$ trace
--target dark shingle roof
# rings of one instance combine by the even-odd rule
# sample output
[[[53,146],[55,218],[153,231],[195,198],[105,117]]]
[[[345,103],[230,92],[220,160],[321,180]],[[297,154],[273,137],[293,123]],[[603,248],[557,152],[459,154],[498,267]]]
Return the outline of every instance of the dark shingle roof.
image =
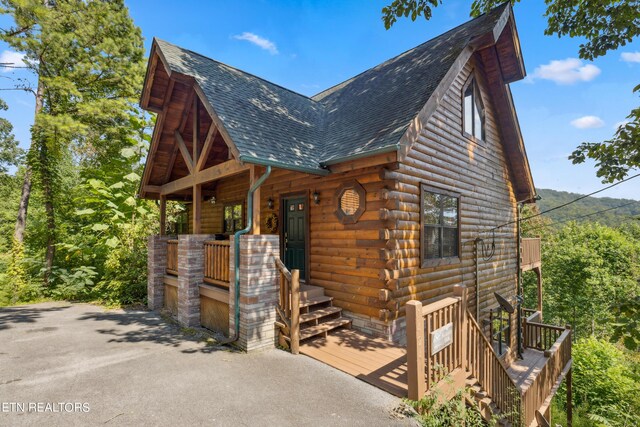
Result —
[[[219,117],[244,160],[257,162],[265,161],[293,169],[321,172],[325,163],[396,147],[410,122],[419,112],[469,41],[492,30],[508,3],[327,90],[309,98],[255,76],[182,48],[160,40],[155,40],[171,70],[194,77]]]

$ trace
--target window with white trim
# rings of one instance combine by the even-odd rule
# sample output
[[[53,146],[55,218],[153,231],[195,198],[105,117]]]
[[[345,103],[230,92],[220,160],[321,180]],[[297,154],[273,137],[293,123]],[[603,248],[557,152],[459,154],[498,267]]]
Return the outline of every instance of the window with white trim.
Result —
[[[480,93],[474,78],[473,77],[465,87],[463,94],[463,132],[479,140],[485,140],[485,112]]]

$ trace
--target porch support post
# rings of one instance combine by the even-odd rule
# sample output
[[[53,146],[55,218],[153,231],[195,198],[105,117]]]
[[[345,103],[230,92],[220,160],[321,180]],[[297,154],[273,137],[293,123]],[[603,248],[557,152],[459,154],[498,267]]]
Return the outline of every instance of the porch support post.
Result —
[[[193,204],[192,233],[196,235],[201,233],[201,224],[202,202],[202,184],[197,184],[193,186],[193,198],[192,196]]]
[[[412,300],[406,303],[407,355],[408,398],[415,401],[420,400],[426,392],[425,365],[424,319],[422,313],[422,305],[420,301]]]
[[[148,274],[147,279],[148,307],[152,310],[158,310],[162,308],[164,300],[164,277],[166,273],[167,257],[167,244],[168,236],[153,235],[148,237]]]
[[[260,210],[261,189],[259,186],[255,191],[253,195],[254,200],[253,203],[253,218],[251,234],[256,235],[260,235],[261,233],[260,227],[261,223]],[[250,170],[250,187],[254,184],[259,177],[256,165],[251,165]]]
[[[160,235],[165,235],[166,233],[166,196],[161,194],[160,199],[160,206],[159,204],[160,212]]]
[[[572,393],[572,367],[568,372],[566,376],[567,404],[566,410],[567,416],[567,427],[572,427],[573,413],[572,415],[573,410]]]
[[[240,314],[239,337],[237,343],[239,347],[248,352],[274,348],[277,338],[275,330],[276,312],[276,306],[278,301],[279,279],[279,272],[275,265],[274,256],[279,256],[279,235],[247,235],[240,236],[240,285],[240,296],[239,300]],[[231,286],[229,290],[229,335],[235,335],[235,286]],[[230,277],[234,277],[234,250],[230,254]],[[235,236],[231,236],[231,246],[233,249]]]
[[[178,322],[184,326],[196,326],[200,325],[200,301],[199,286],[203,284],[204,274],[204,241],[213,239],[213,235],[191,234],[191,235],[178,235]]]

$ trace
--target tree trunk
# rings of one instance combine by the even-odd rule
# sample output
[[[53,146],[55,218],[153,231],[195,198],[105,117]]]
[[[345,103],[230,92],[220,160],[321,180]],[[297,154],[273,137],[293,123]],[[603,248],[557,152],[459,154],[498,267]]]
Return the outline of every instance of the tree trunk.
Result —
[[[14,238],[18,243],[22,244],[24,240],[24,234],[26,226],[27,216],[32,184],[32,172],[30,167],[27,163],[23,184],[14,233]],[[43,88],[41,83],[39,81],[36,95],[35,112],[34,117],[36,117],[42,109],[43,103]],[[31,146],[30,151],[34,145],[34,140],[32,134]]]
[[[27,165],[24,177],[20,201],[14,233],[14,240],[18,243],[22,245],[24,240],[24,235],[26,224],[27,214],[32,185],[31,168]]]
[[[39,142],[40,170],[40,178],[42,186],[47,227],[47,246],[45,262],[44,282],[45,286],[49,286],[50,277],[54,261],[55,254],[56,232],[56,227],[54,203],[54,192],[53,187],[54,183],[55,167],[55,161],[49,152],[46,140]]]

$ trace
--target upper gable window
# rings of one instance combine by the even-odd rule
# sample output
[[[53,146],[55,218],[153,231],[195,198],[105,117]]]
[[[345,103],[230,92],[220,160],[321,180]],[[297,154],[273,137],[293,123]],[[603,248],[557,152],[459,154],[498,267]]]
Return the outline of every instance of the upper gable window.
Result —
[[[483,103],[475,79],[472,78],[464,89],[463,114],[463,127],[464,133],[474,137],[479,140],[485,140],[485,113]]]

